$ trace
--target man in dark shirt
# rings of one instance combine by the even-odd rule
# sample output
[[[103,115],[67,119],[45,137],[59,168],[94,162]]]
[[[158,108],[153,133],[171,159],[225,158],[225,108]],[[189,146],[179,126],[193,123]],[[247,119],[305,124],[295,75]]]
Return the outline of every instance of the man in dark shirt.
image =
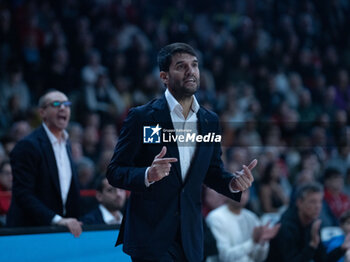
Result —
[[[323,189],[321,185],[317,183],[311,183],[302,186],[298,191],[297,194],[296,206],[290,207],[282,216],[281,223],[281,227],[277,236],[271,241],[269,254],[266,262],[273,262],[277,261],[282,262],[308,262],[312,260],[316,262],[328,262],[336,261],[343,256],[346,251],[350,249],[350,235],[345,239],[342,245],[331,252],[328,255],[324,246],[320,240],[320,236],[319,231],[321,222],[318,218],[321,212],[323,195]]]

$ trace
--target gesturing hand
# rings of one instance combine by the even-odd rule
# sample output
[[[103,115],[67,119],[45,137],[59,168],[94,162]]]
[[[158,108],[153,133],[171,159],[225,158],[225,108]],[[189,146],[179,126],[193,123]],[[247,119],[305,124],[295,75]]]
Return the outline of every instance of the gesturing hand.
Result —
[[[161,151],[154,159],[151,166],[148,171],[147,176],[147,178],[150,183],[153,182],[158,181],[162,179],[169,174],[171,167],[171,163],[173,162],[177,162],[177,158],[163,158],[167,151],[167,149],[164,145]]]
[[[258,226],[254,227],[252,236],[255,243],[260,243],[262,244],[269,241],[276,236],[280,228],[280,224],[275,225],[271,227],[269,223],[265,224],[267,225]]]
[[[247,189],[251,186],[254,179],[252,175],[251,170],[256,166],[258,161],[255,159],[247,166],[243,165],[243,169],[240,171],[236,171],[235,174],[236,177],[235,178],[231,180],[231,186],[232,190],[237,191],[243,191]]]
[[[310,244],[313,248],[317,248],[320,242],[320,238],[319,231],[321,223],[321,221],[320,219],[316,219],[318,220],[314,221],[311,227],[311,239]]]

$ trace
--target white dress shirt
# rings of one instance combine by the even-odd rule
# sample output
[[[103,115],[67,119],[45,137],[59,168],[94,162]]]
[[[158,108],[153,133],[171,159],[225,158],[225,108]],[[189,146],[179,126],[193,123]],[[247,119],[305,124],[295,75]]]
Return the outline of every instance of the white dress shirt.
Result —
[[[100,204],[99,203],[99,208],[102,214],[103,219],[106,224],[111,225],[118,224],[120,225],[122,221],[123,216],[121,212],[119,211],[117,211],[117,216],[119,217],[116,217],[102,205]]]
[[[252,237],[253,231],[255,226],[259,226],[261,224],[259,218],[252,212],[246,209],[242,209],[240,214],[235,214],[229,210],[228,205],[222,205],[209,213],[206,219],[207,225],[211,230],[217,242],[217,246],[219,254],[219,261],[224,262],[260,262],[265,260],[267,256],[269,247],[268,241],[262,244],[254,243]]]
[[[169,108],[172,121],[176,134],[177,135],[184,135],[186,138],[186,134],[189,133],[194,134],[192,133],[198,134],[197,121],[198,123],[197,113],[200,107],[198,102],[193,95],[193,101],[188,115],[186,119],[183,114],[183,108],[180,104],[167,89],[165,92],[165,97],[167,101]],[[182,180],[184,181],[185,179],[195,152],[196,146],[196,142],[190,143],[192,142],[181,142],[178,140],[177,142],[179,154],[179,159],[180,163]]]
[[[60,189],[61,193],[61,197],[63,205],[63,215],[66,212],[65,207],[71,183],[72,175],[72,171],[70,161],[68,156],[67,147],[66,148],[68,138],[68,134],[64,129],[63,133],[63,137],[61,141],[59,141],[43,122],[43,126],[47,134],[53,149],[56,161],[58,172]],[[59,219],[61,219],[60,215],[56,215],[53,220],[53,223],[57,223]]]
[[[187,133],[193,133],[198,134],[197,121],[198,123],[197,113],[200,109],[200,105],[193,94],[193,101],[188,115],[186,119],[183,114],[183,108],[179,102],[173,96],[167,88],[165,92],[165,97],[167,101],[169,108],[172,122],[177,136],[182,134],[185,138]],[[177,140],[178,149],[182,180],[184,181],[186,177],[192,161],[196,148],[196,142],[181,142]],[[149,182],[147,178],[147,174],[150,167],[148,167],[145,172],[145,185],[148,187],[155,182]],[[239,192],[232,189],[229,182],[228,188],[229,187],[230,192],[235,193]]]

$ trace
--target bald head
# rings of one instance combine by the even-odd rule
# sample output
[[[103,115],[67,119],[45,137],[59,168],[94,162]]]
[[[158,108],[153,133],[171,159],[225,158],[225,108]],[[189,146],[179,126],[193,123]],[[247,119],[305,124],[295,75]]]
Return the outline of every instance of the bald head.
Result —
[[[40,108],[42,108],[46,107],[49,102],[53,101],[53,98],[57,97],[61,97],[65,99],[66,100],[68,100],[67,96],[63,93],[59,91],[55,90],[54,91],[50,91],[45,94],[44,95],[40,97],[38,104],[39,109]]]

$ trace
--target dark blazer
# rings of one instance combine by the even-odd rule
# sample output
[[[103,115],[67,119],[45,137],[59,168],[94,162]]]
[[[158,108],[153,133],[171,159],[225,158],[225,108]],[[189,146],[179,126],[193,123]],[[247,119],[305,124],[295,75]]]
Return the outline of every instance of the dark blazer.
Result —
[[[99,207],[97,207],[88,213],[83,216],[80,220],[81,221],[85,224],[83,225],[91,225],[106,224],[103,218],[101,211]]]
[[[76,170],[73,166],[70,147],[67,146],[68,155],[72,166],[72,178],[67,200],[66,205],[66,213],[64,216],[59,181],[58,170],[52,146],[46,133],[42,125],[29,135],[17,143],[10,155],[13,177],[12,201],[7,218],[7,226],[41,226],[50,225],[55,214],[65,217],[73,217],[78,218],[79,214],[79,188]]]
[[[117,244],[124,243],[123,248],[124,252],[134,257],[152,260],[158,258],[166,252],[174,239],[178,229],[180,232],[184,251],[189,261],[201,261],[203,254],[203,231],[201,209],[201,193],[202,183],[235,200],[240,200],[241,193],[230,193],[229,184],[233,174],[224,171],[221,156],[221,143],[197,143],[194,157],[184,182],[182,181],[179,162],[173,163],[169,176],[153,184],[149,187],[145,187],[145,169],[150,166],[155,157],[161,150],[163,145],[167,145],[167,152],[165,157],[175,157],[179,159],[177,144],[173,143],[147,144],[143,143],[143,125],[150,125],[155,126],[159,124],[164,129],[173,129],[170,113],[164,94],[160,99],[154,100],[147,104],[130,110],[128,116],[124,122],[117,146],[107,171],[107,177],[111,185],[132,191],[131,193],[118,237]],[[210,132],[219,133],[219,122],[216,114],[201,107],[197,113],[198,121],[198,133],[204,135]]]

